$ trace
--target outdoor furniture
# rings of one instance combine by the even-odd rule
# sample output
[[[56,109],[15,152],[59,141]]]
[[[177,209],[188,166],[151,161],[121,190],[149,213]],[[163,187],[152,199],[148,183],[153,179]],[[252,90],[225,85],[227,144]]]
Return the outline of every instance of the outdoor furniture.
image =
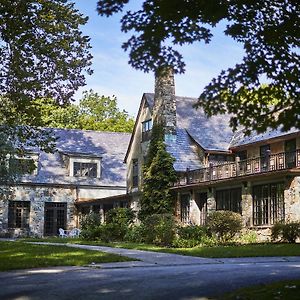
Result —
[[[73,237],[79,237],[79,236],[81,232],[81,230],[77,228],[73,228],[69,233],[69,235],[67,236],[75,238]]]
[[[63,228],[59,228],[59,237],[65,238],[63,237],[68,237],[67,233],[66,232]]]

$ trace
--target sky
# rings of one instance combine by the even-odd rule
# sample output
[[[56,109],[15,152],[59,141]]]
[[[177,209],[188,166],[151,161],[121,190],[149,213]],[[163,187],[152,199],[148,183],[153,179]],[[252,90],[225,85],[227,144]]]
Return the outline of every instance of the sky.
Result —
[[[75,95],[75,99],[80,100],[83,91],[92,89],[101,95],[108,96],[116,96],[119,108],[128,112],[130,116],[136,116],[143,93],[148,92],[154,92],[154,75],[133,69],[128,63],[129,58],[128,53],[121,49],[122,43],[126,41],[128,36],[121,32],[120,27],[119,15],[108,18],[99,16],[96,11],[96,0],[74,0],[75,6],[80,12],[89,17],[88,23],[81,28],[84,34],[89,36],[91,39],[93,62],[92,66],[94,73],[90,76],[86,75],[86,81],[87,85],[80,89]],[[242,46],[231,39],[225,36],[221,28],[214,31],[214,36],[210,44],[197,43],[179,48],[186,64],[186,73],[175,76],[175,85],[176,95],[197,98],[208,83],[224,69],[233,66],[237,63],[241,62],[244,52]],[[136,6],[142,3],[142,0],[133,0],[132,2]]]

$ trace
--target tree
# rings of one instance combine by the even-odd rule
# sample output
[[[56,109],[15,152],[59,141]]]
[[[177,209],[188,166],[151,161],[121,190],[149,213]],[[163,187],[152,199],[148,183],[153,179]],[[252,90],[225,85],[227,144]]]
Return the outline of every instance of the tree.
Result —
[[[91,59],[89,38],[83,35],[79,28],[87,22],[87,18],[83,16],[74,8],[74,4],[64,0],[28,0],[24,1],[18,0],[0,0],[0,54],[1,58],[0,67],[0,124],[1,128],[0,161],[1,166],[7,166],[6,158],[24,153],[26,147],[38,147],[46,151],[52,151],[53,147],[51,133],[38,128],[41,123],[39,109],[34,99],[43,98],[53,98],[58,105],[67,104],[77,89],[85,84],[84,73],[91,74]],[[5,182],[14,175],[9,172],[0,173],[0,180]]]
[[[177,176],[173,166],[174,159],[166,150],[166,146],[163,140],[163,129],[155,123],[152,129],[152,134],[146,162],[143,172],[143,177],[142,196],[140,201],[141,209],[139,213],[139,217],[142,221],[148,216],[156,214],[174,213],[174,199],[171,193],[170,188],[175,181],[176,183]]]
[[[83,98],[80,100],[78,105],[74,104],[67,105],[63,107],[57,107],[53,99],[40,99],[36,101],[40,111],[41,121],[40,126],[59,128],[76,129],[121,132],[131,132],[134,125],[134,119],[130,117],[125,110],[120,111],[117,106],[117,99],[114,97],[109,97],[101,96],[92,90],[83,92]]]
[[[235,130],[239,125],[245,126],[248,130],[264,131],[269,127],[274,128],[281,126],[285,131],[295,126],[300,129],[300,111],[299,100],[300,82],[299,78],[300,60],[299,52],[300,36],[300,3],[296,0],[212,0],[208,1],[190,0],[144,0],[141,9],[135,12],[129,11],[125,12],[121,20],[121,28],[123,32],[136,31],[123,45],[123,49],[129,52],[129,63],[135,68],[146,72],[154,71],[163,66],[173,66],[175,72],[180,73],[184,72],[185,63],[176,46],[201,41],[209,43],[212,37],[211,28],[217,26],[222,20],[226,25],[225,34],[244,45],[245,55],[242,62],[220,73],[218,77],[213,79],[201,94],[195,107],[202,107],[208,116],[227,113],[232,114],[231,125]],[[108,16],[122,11],[129,0],[98,0],[98,11],[101,16]],[[269,105],[270,101],[275,98],[279,99],[275,105]],[[268,83],[268,88],[260,88],[263,82]]]

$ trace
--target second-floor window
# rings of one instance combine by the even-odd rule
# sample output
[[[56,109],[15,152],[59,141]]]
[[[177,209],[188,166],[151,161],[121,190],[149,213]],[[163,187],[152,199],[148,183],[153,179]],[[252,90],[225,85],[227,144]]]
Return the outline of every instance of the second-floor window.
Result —
[[[97,163],[89,163],[79,162],[75,162],[73,163],[74,175],[76,177],[89,177],[96,178],[97,176]]]
[[[150,140],[151,135],[152,123],[152,119],[148,119],[150,120],[147,120],[143,122],[142,123],[142,141],[146,141]]]
[[[138,163],[138,159],[133,159],[132,164],[132,187],[138,187],[138,176],[139,170]]]

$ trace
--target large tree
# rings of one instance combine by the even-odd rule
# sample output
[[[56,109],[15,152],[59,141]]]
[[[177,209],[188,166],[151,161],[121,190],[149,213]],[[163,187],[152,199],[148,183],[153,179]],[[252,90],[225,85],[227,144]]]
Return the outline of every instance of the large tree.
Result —
[[[155,71],[161,67],[172,65],[175,71],[179,73],[184,72],[185,65],[181,53],[176,49],[181,45],[201,41],[209,43],[212,37],[212,27],[217,26],[222,20],[226,25],[225,34],[244,45],[245,54],[242,62],[226,70],[222,70],[219,76],[213,79],[201,94],[196,107],[203,107],[208,116],[219,113],[232,113],[231,124],[235,130],[240,124],[250,130],[265,131],[267,127],[276,128],[281,125],[286,131],[294,126],[300,128],[300,111],[299,98],[300,82],[299,78],[300,62],[299,50],[300,38],[300,2],[296,0],[152,0],[144,0],[140,10],[123,12],[126,5],[130,0],[98,0],[98,11],[100,15],[109,16],[115,13],[124,12],[121,21],[121,30],[126,33],[133,30],[133,35],[123,44],[123,48],[129,52],[130,59],[129,63],[135,68],[146,72]],[[275,104],[270,105],[274,98],[279,99]],[[262,83],[268,83],[268,87],[261,87]]]
[[[37,146],[49,152],[52,148],[47,142],[50,135],[37,128],[41,121],[38,107],[36,106],[35,99],[40,98],[53,98],[59,106],[69,102],[76,90],[85,84],[84,72],[90,74],[91,57],[89,39],[81,33],[80,28],[88,20],[74,8],[74,4],[66,0],[0,0],[0,99],[1,103],[0,110],[0,124],[1,128],[0,145],[0,163],[2,167],[7,165],[6,161],[8,156],[21,155],[26,147],[33,147]],[[0,181],[6,180],[10,172],[1,172]]]
[[[134,119],[128,115],[128,114],[125,110],[121,111],[117,106],[117,100],[114,96],[111,97],[100,95],[92,90],[83,92],[83,97],[79,100],[79,104],[72,104],[61,107],[56,107],[54,99],[40,99],[36,101],[37,107],[39,107],[41,120],[40,125],[46,127],[93,130],[102,131],[125,132],[131,132],[134,125]]]

